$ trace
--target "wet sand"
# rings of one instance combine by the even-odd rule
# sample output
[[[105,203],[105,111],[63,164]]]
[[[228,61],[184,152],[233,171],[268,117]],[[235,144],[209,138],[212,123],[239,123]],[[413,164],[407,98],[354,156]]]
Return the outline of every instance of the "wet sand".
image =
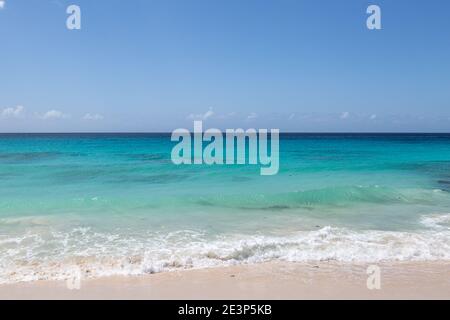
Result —
[[[179,271],[131,277],[115,277],[81,280],[79,289],[69,289],[67,281],[40,281],[0,285],[0,299],[450,299],[450,262],[392,263],[377,264],[380,268],[380,290],[367,288],[367,265],[355,265],[326,262],[307,264],[279,262],[218,268]]]

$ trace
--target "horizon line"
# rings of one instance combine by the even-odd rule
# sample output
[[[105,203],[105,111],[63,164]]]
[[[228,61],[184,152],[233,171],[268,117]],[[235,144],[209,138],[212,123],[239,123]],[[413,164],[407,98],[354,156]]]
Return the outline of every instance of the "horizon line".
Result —
[[[438,131],[434,132],[430,131],[280,131],[280,134],[450,134],[450,131]],[[173,132],[167,131],[68,131],[66,132],[0,132],[0,135],[25,134],[170,134]],[[193,133],[192,131],[189,132]]]

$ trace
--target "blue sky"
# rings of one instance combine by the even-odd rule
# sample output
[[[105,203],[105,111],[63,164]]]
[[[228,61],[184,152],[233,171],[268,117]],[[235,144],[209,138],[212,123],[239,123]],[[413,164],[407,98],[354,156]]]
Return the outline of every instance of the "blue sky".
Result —
[[[204,118],[206,127],[231,128],[279,128],[284,131],[450,131],[450,2],[446,0],[389,1],[333,0],[178,0],[95,0],[0,0],[0,132],[79,131],[170,131],[179,127],[191,128],[193,119]],[[380,5],[382,12],[382,30],[371,31],[366,28],[366,8],[371,4]],[[80,5],[82,14],[82,30],[66,29],[66,7],[71,4]]]

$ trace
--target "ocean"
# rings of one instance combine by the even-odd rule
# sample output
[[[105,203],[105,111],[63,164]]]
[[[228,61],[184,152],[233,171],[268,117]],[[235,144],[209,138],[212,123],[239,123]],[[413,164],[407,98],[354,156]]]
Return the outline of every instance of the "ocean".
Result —
[[[260,176],[260,167],[253,165],[174,165],[170,157],[172,148],[176,143],[170,141],[170,134],[112,134],[0,134],[0,283],[53,279],[67,279],[76,271],[86,278],[116,275],[139,275],[177,270],[279,261],[305,262],[328,261],[359,263],[386,261],[411,261],[450,260],[450,134],[281,134],[279,174],[271,176]]]

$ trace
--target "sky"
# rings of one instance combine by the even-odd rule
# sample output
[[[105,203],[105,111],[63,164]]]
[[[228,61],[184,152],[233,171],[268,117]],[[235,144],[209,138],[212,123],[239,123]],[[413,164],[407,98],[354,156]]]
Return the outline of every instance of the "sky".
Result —
[[[450,132],[450,0],[371,0],[107,0],[0,0],[0,132],[169,132],[177,128],[193,129],[193,119],[204,120],[204,128],[277,128],[284,132]],[[368,30],[366,7],[376,3],[381,9],[382,30]],[[67,7],[73,3],[81,8],[81,30],[70,30],[66,27]]]

